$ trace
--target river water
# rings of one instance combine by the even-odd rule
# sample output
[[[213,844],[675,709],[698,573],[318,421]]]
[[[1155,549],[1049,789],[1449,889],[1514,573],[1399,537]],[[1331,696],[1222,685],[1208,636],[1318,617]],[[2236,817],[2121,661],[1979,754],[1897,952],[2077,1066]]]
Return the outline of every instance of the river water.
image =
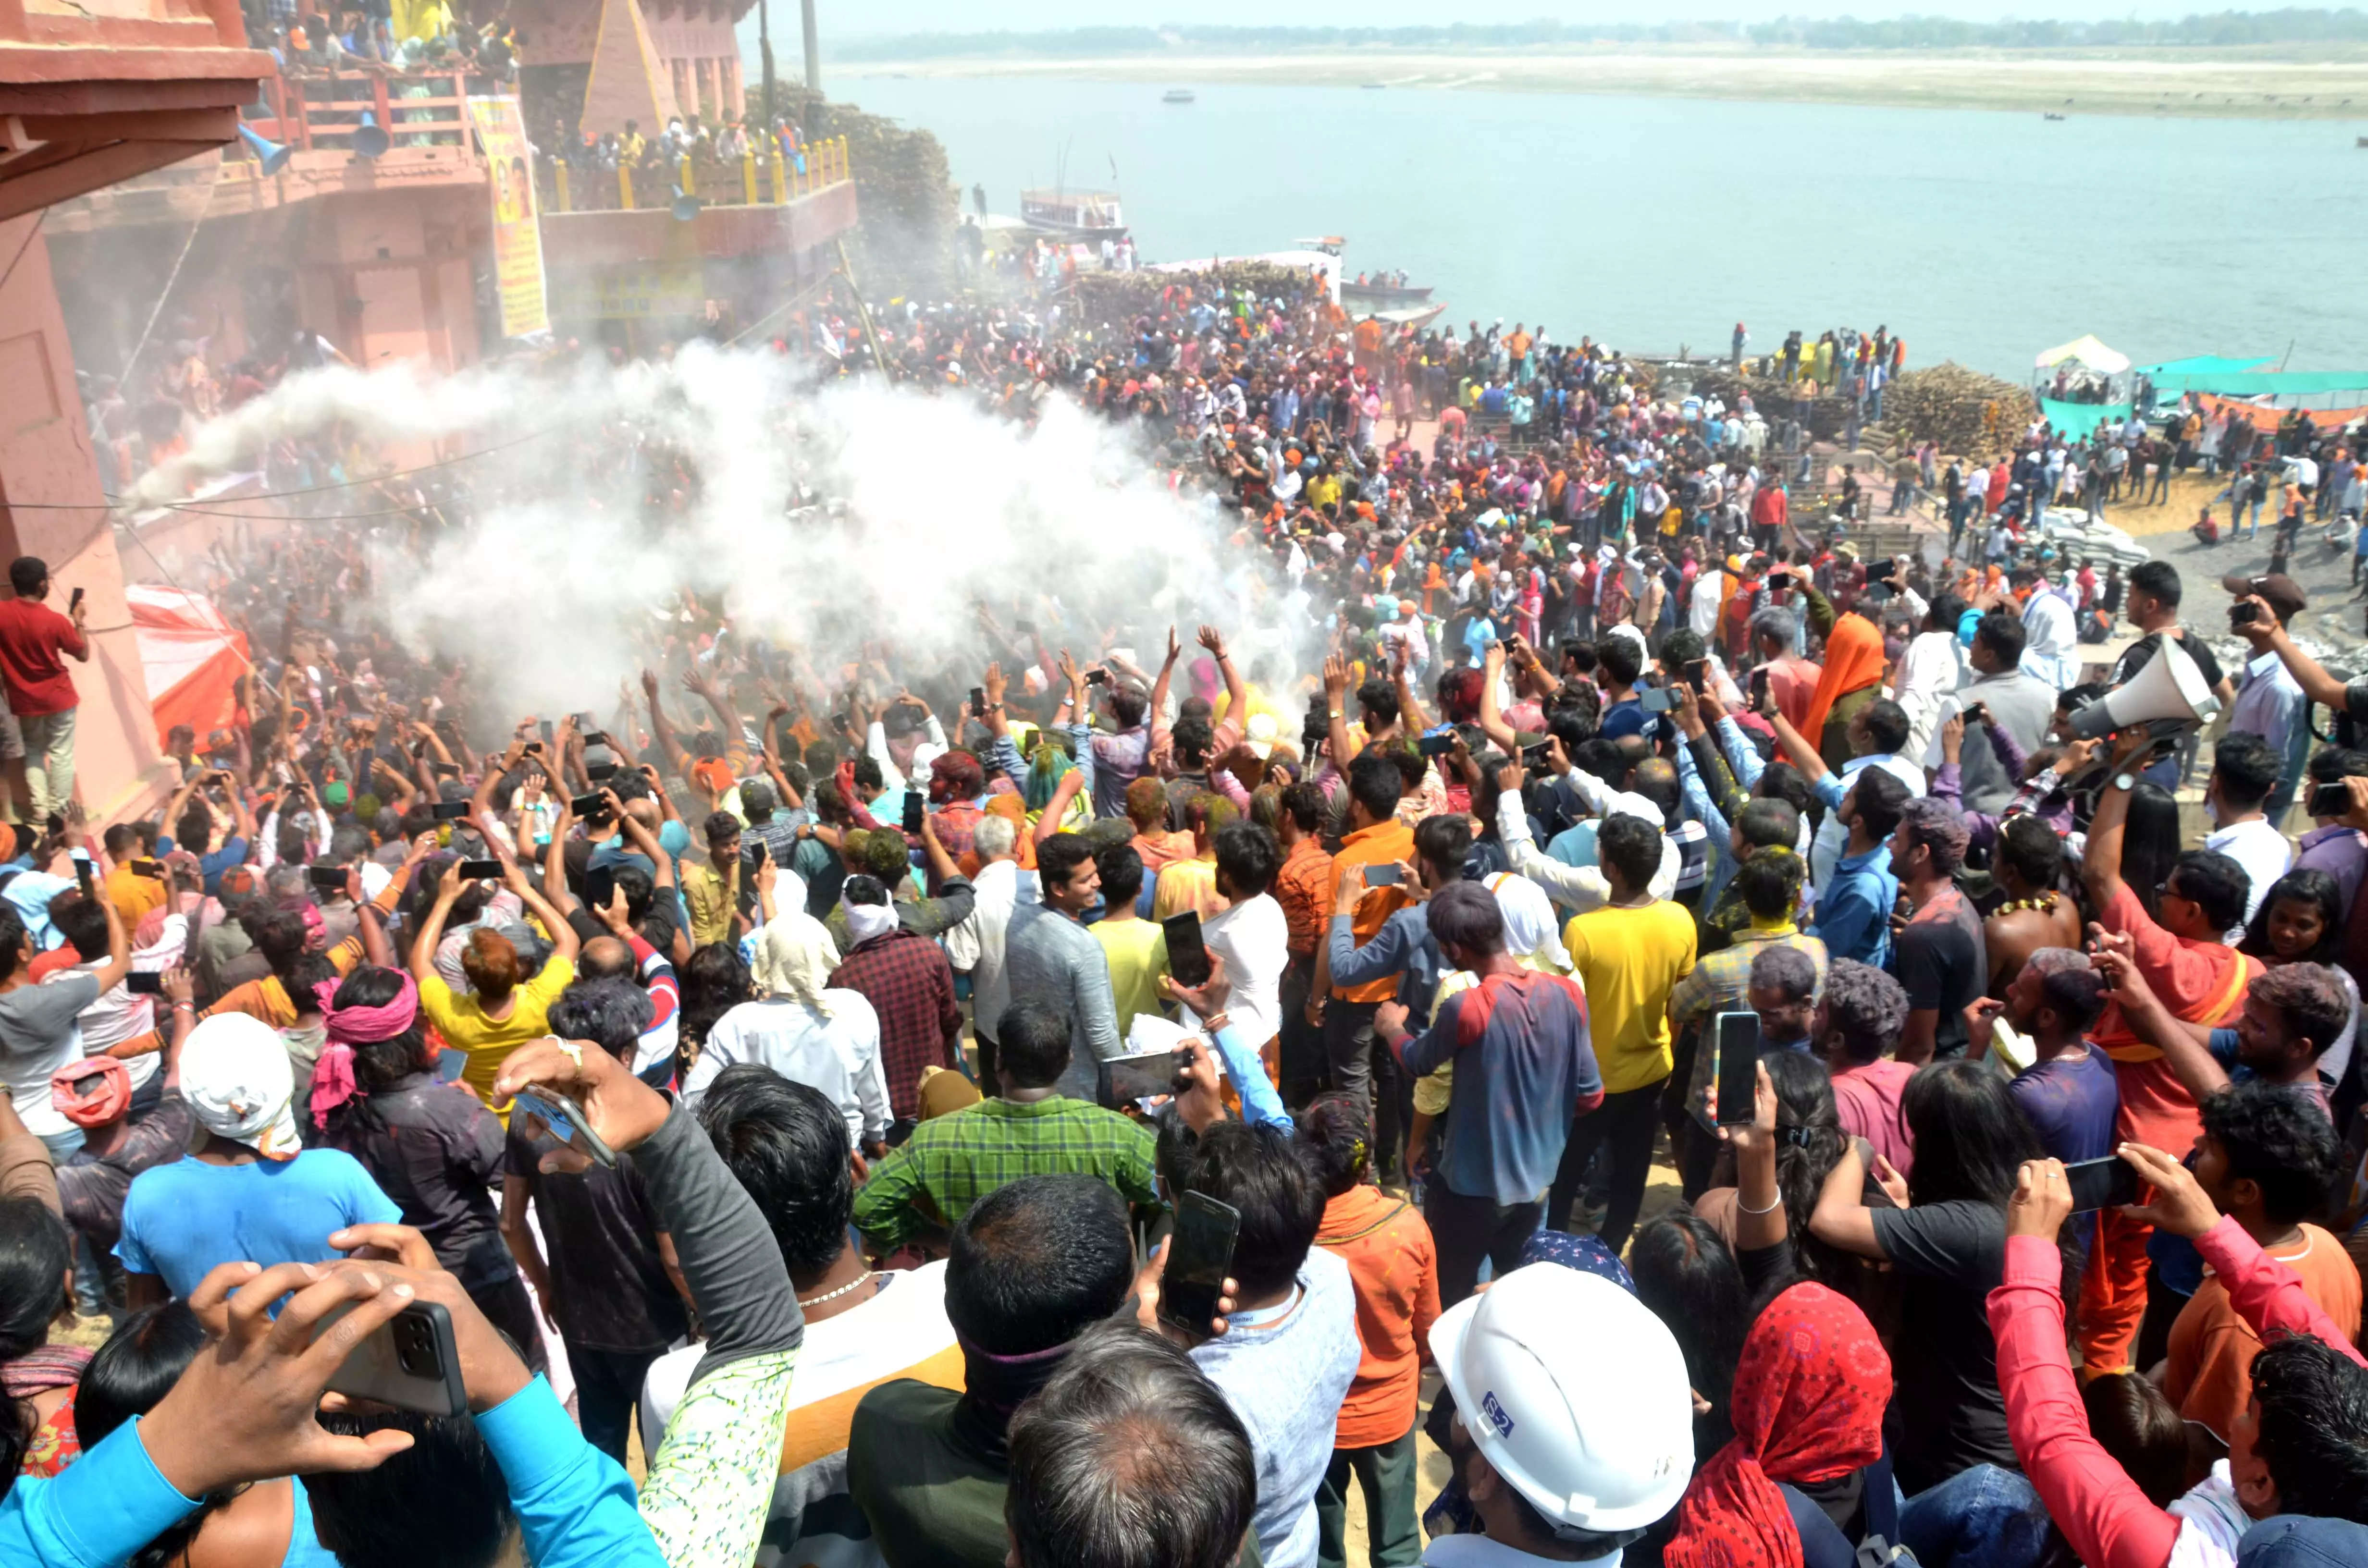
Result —
[[[983,183],[994,212],[1017,213],[1020,188],[1054,180],[1095,189],[1117,187],[1145,260],[1282,249],[1300,235],[1347,235],[1347,270],[1400,268],[1434,288],[1456,324],[1501,316],[1643,352],[1724,353],[1736,320],[1748,324],[1754,352],[1772,351],[1788,329],[1885,325],[1907,339],[1910,366],[1947,358],[2021,381],[2038,349],[2091,332],[2141,363],[2196,353],[2285,355],[2294,369],[2368,367],[2368,157],[2351,121],[2139,119],[1656,97],[1198,84],[1192,106],[1163,105],[1160,84],[850,76],[833,81],[835,94],[939,135],[964,201]]]

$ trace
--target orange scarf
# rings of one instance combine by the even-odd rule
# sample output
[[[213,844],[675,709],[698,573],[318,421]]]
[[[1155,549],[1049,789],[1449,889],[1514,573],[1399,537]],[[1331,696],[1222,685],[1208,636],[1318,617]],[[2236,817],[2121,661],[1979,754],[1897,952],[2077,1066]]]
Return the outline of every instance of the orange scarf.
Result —
[[[1827,641],[1822,671],[1801,733],[1811,746],[1820,745],[1822,733],[1833,705],[1841,698],[1880,680],[1885,661],[1882,632],[1873,622],[1853,611],[1839,617]]]

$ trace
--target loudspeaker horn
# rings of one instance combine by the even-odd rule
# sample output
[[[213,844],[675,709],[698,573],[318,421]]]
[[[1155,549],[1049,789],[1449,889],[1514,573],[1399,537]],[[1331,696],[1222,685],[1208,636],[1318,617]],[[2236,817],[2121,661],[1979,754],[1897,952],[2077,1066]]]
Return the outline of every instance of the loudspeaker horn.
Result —
[[[701,201],[694,195],[686,193],[678,184],[673,187],[674,193],[671,210],[672,218],[677,222],[689,222],[695,220],[701,208]]]
[[[2172,637],[2160,640],[2157,653],[2130,681],[2074,713],[2069,723],[2078,738],[2097,738],[2113,731],[2156,721],[2169,721],[2176,724],[2202,723],[2215,716],[2220,705],[2192,657]]]
[[[388,151],[391,145],[391,138],[386,130],[377,124],[373,110],[364,110],[351,139],[352,151],[359,157],[374,160]]]
[[[238,128],[239,135],[255,155],[266,176],[277,175],[283,170],[292,156],[292,148],[269,141],[243,123]]]

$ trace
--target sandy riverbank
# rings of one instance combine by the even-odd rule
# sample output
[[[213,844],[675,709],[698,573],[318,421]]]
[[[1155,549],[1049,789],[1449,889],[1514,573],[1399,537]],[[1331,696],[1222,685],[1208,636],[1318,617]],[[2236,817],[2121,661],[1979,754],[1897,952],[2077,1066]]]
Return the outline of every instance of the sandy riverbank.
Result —
[[[1993,51],[1899,52],[1703,49],[1417,52],[1390,51],[1287,53],[1253,57],[1172,55],[1087,59],[964,58],[834,63],[834,77],[1051,77],[1194,85],[1241,84],[1615,94],[2137,116],[2355,119],[2368,123],[2368,50],[2345,46],[2307,53],[2281,49],[2213,54],[2164,51],[2037,55]]]

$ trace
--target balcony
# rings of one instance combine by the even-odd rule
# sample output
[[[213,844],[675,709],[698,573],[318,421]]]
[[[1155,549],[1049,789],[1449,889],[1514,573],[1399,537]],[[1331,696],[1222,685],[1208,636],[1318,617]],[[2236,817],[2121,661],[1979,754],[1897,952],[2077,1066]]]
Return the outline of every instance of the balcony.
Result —
[[[855,224],[858,206],[844,138],[803,148],[803,160],[750,153],[734,162],[711,158],[652,159],[633,167],[605,168],[544,157],[537,173],[545,253],[554,269],[670,260],[745,256],[771,252],[802,253],[829,243]]]
[[[66,233],[143,223],[178,223],[256,212],[326,196],[451,186],[483,186],[488,175],[467,119],[466,97],[507,94],[508,83],[457,72],[372,72],[266,76],[259,102],[247,107],[239,124],[260,139],[286,146],[291,155],[278,174],[266,174],[254,148],[241,139],[207,159],[149,174],[51,210],[51,230]],[[373,126],[386,134],[387,145],[375,158],[356,150],[356,136]]]

